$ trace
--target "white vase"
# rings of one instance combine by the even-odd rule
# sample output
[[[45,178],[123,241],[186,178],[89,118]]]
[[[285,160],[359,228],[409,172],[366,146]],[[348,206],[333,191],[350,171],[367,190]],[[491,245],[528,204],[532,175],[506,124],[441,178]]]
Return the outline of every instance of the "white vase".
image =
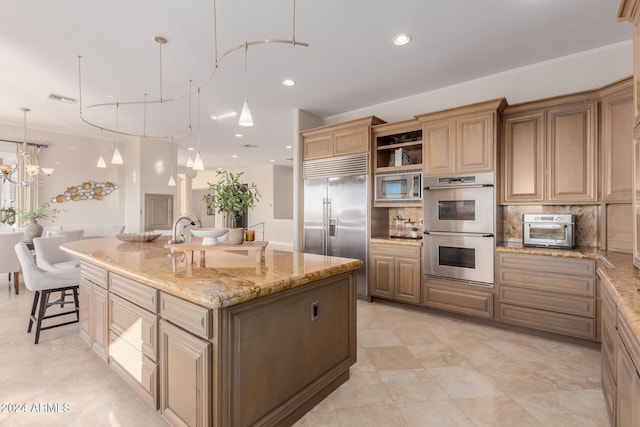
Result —
[[[244,240],[244,229],[240,228],[233,228],[228,230],[227,234],[225,236],[226,238],[224,243],[229,244],[242,244]]]
[[[410,234],[412,238],[417,238],[418,236],[418,231],[411,231]]]
[[[34,220],[31,220],[25,229],[24,234],[24,241],[28,243],[32,243],[33,238],[41,236],[43,231],[43,227]]]

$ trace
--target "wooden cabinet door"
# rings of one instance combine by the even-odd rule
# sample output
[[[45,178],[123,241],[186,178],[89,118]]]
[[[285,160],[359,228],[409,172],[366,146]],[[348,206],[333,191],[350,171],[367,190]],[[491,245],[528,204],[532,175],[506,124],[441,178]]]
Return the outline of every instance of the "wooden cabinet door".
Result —
[[[636,386],[634,386],[634,382],[638,382],[636,371],[629,354],[622,340],[619,337],[618,341],[617,362],[617,385],[616,408],[616,417],[617,425],[622,426],[635,426],[634,419],[638,416],[633,413],[639,412],[634,406],[636,398],[634,395]]]
[[[456,135],[456,146],[455,153],[456,164],[455,169],[456,173],[466,173],[489,172],[494,170],[494,113],[482,113],[459,117],[457,120]]]
[[[333,156],[339,156],[353,154],[367,153],[369,150],[369,144],[370,140],[369,135],[369,128],[365,126],[336,132],[333,137]]]
[[[421,288],[421,278],[420,272],[421,266],[420,260],[412,259],[396,258],[395,265],[395,289],[396,287],[395,298],[398,300],[415,303],[421,303],[421,298],[420,290]]]
[[[304,138],[303,143],[303,160],[307,160],[331,157],[333,154],[333,133],[326,133],[328,134],[323,134]]]
[[[94,350],[101,357],[107,361],[108,355],[107,348],[108,350],[108,305],[107,290],[97,285],[92,284],[92,291],[91,295],[92,301],[91,307],[92,311],[91,315],[92,319],[92,346]]]
[[[81,278],[79,282],[79,325],[81,338],[90,346],[92,345],[91,331],[92,325],[90,314],[92,311],[90,307],[92,302],[91,293],[92,284],[86,278]]]
[[[208,426],[211,422],[211,415],[209,409],[212,405],[211,385],[209,368],[211,364],[211,343],[200,339],[172,325],[164,320],[160,321],[160,399],[162,416],[168,420],[171,425],[178,426]]]
[[[597,203],[597,153],[596,136],[597,104],[594,100],[587,102],[565,105],[550,109],[547,114],[547,165],[550,175],[547,183],[548,193],[548,201],[565,204],[574,203]]]
[[[394,288],[395,275],[394,272],[394,258],[391,256],[374,255],[371,259],[372,263],[370,280],[372,281],[372,285],[371,294],[382,297],[393,298],[395,293]]]
[[[502,167],[502,203],[506,204],[513,203],[535,203],[544,201],[544,184],[545,172],[544,168],[545,138],[545,113],[541,112],[530,113],[504,118],[504,136],[501,155]]]
[[[602,200],[606,202],[619,202],[632,203],[632,193],[633,127],[634,123],[633,96],[630,81],[616,93],[609,96],[604,96],[601,103],[601,146]]]
[[[451,173],[455,173],[455,157],[456,123],[454,119],[425,123],[423,127],[423,139],[424,143],[423,156],[423,173],[430,176]]]

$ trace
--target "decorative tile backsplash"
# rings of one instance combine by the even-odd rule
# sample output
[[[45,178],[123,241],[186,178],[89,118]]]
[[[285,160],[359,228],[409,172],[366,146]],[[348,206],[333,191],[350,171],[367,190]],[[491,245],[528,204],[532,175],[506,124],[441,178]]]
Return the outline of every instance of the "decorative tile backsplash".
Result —
[[[421,220],[423,219],[423,207],[406,207],[404,208],[389,208],[389,236],[406,236],[410,234],[410,227],[414,226],[418,228],[418,233],[422,235],[423,229],[423,225]]]
[[[574,215],[575,221],[576,246],[580,246],[595,247],[599,246],[598,226],[599,206],[595,205],[552,205],[548,206],[540,205],[534,205],[532,206],[506,206],[498,207],[498,209],[503,209],[503,239],[508,242],[522,242],[522,215],[526,213],[529,214],[543,214],[566,213]]]

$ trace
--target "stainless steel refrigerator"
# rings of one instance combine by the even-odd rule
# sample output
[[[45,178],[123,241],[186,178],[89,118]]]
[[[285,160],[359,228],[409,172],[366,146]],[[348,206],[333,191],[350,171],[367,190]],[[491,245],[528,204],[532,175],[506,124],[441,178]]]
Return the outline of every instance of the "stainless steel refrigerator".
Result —
[[[308,253],[360,259],[366,264],[357,273],[357,293],[359,297],[367,297],[367,269],[366,265],[368,241],[369,186],[368,181],[368,155],[361,155],[309,161],[304,163],[304,251]]]

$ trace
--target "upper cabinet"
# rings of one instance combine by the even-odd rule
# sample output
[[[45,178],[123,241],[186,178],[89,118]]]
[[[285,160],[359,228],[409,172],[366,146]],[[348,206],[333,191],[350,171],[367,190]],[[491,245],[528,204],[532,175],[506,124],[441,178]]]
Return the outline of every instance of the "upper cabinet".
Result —
[[[633,142],[632,132],[634,125],[633,81],[630,77],[601,89],[601,124],[600,128],[601,142],[601,200],[608,203],[622,202],[627,204],[632,202]]]
[[[301,132],[303,140],[303,160],[308,160],[340,156],[353,154],[368,153],[370,145],[371,126],[377,125],[385,122],[374,116],[364,118],[334,125],[317,128]]]
[[[528,103],[510,107],[505,111],[503,119],[503,140],[501,146],[501,203],[506,204],[578,204],[594,203],[598,201],[597,184],[597,123],[598,103],[597,94],[589,93]]]
[[[633,89],[633,106],[634,124],[637,126],[640,122],[640,0],[621,0],[617,16],[619,21],[629,21],[633,26],[633,64],[634,68]]]
[[[374,153],[373,152],[374,168],[374,172],[390,172],[408,170],[422,169],[423,153],[422,128],[422,123],[417,120],[409,120],[401,122],[379,125],[373,127]]]
[[[458,173],[494,172],[495,166],[495,151],[500,115],[507,104],[505,98],[499,99],[448,110],[416,116],[423,124],[423,173],[428,176]]]

